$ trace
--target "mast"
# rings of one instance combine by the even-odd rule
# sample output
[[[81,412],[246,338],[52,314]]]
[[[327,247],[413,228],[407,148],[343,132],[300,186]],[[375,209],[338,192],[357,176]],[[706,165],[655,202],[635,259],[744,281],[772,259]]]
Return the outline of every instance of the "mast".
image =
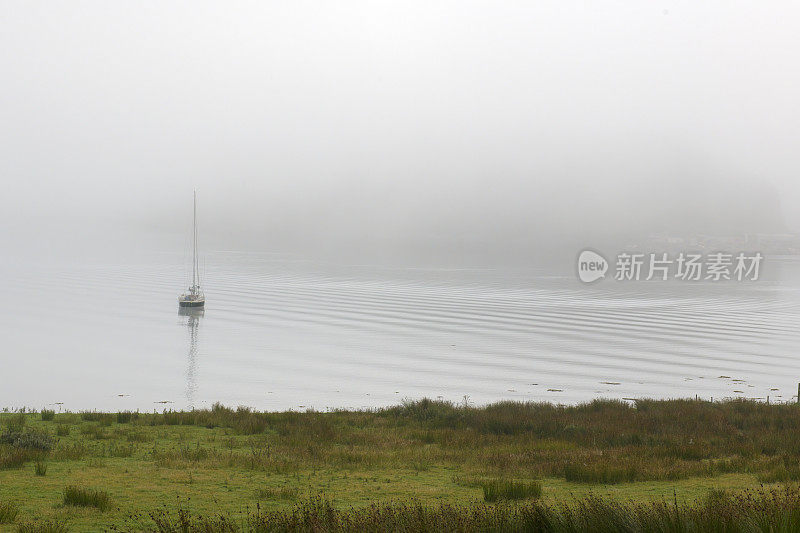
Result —
[[[197,240],[196,217],[196,189],[193,193],[193,270],[192,289],[192,293],[195,294],[197,290]]]

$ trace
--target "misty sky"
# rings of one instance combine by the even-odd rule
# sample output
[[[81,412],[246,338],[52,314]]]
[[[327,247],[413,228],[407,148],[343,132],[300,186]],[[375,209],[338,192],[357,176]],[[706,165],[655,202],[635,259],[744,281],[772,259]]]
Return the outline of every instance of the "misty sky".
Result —
[[[800,227],[800,60],[800,6],[790,2],[572,2],[568,1],[502,2],[303,2],[45,2],[4,0],[0,5],[0,183],[0,219],[9,234],[69,224],[185,231],[193,187],[199,191],[204,239],[216,246],[355,247],[354,242],[386,247],[467,246],[474,241],[526,247],[532,242],[583,241],[631,231],[793,231]]]

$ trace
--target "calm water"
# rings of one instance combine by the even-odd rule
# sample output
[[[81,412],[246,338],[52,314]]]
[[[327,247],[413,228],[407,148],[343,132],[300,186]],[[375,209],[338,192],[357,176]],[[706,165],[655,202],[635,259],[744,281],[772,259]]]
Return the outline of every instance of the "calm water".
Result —
[[[304,261],[281,255],[214,252],[205,254],[207,307],[202,316],[179,316],[175,297],[186,286],[185,254],[153,254],[135,261],[37,261],[5,258],[0,264],[0,340],[0,406],[72,409],[149,409],[204,407],[216,401],[265,409],[288,409],[381,406],[424,396],[483,403],[506,399],[572,403],[598,397],[756,397],[790,401],[800,379],[800,261],[767,257],[768,280],[748,283],[709,284],[604,282],[584,287],[574,278],[572,264],[550,269],[404,269]]]

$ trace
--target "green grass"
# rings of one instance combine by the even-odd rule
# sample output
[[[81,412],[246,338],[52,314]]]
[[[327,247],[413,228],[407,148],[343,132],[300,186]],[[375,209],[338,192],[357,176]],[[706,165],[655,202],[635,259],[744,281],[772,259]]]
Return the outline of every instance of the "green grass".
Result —
[[[336,510],[361,509],[388,503],[462,506],[529,505],[532,500],[547,507],[601,496],[605,501],[642,503],[677,500],[682,507],[704,499],[711,489],[734,495],[763,484],[793,484],[800,480],[800,408],[794,405],[768,405],[751,402],[641,401],[632,405],[605,400],[578,406],[504,403],[478,408],[425,400],[374,411],[294,412],[264,413],[215,405],[212,409],[184,412],[56,413],[52,420],[43,420],[39,413],[0,413],[0,502],[10,502],[19,509],[15,524],[48,521],[80,531],[124,525],[129,516],[163,511],[167,520],[177,520],[181,508],[192,517],[231,514],[240,524],[257,505],[260,513],[289,512],[298,503],[322,494]],[[66,504],[64,487],[89,487],[106,494],[112,503],[102,514],[93,507]],[[37,461],[47,467],[46,475],[34,476]]]
[[[255,496],[258,501],[283,500],[293,501],[299,498],[299,490],[295,487],[283,487],[273,488],[261,488],[257,490]]]
[[[34,521],[20,524],[17,530],[18,533],[65,533],[69,531],[69,527],[65,523],[57,521]]]
[[[55,416],[55,412],[56,411],[52,410],[43,409],[40,413],[41,419],[44,421],[50,421],[54,420]]]

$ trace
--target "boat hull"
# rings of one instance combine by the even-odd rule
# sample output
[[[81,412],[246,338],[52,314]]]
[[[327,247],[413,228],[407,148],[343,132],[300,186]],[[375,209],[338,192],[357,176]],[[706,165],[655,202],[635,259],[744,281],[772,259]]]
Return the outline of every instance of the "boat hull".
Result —
[[[183,307],[179,306],[177,312],[178,310],[178,316],[183,316],[194,317],[198,318],[204,316],[204,307]]]
[[[197,300],[179,300],[179,306],[182,307],[203,307],[205,302],[204,301],[204,300],[199,301]]]

